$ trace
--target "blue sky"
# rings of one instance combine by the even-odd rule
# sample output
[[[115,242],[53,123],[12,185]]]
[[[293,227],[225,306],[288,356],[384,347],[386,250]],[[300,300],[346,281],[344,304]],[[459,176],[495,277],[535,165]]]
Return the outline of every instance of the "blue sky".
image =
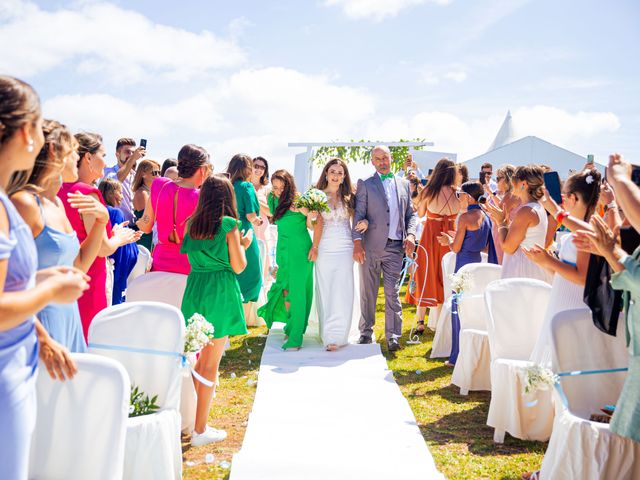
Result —
[[[183,143],[197,143],[208,147],[218,170],[235,151],[264,155],[279,166],[291,167],[295,150],[287,148],[287,141],[424,138],[435,142],[434,150],[456,152],[461,161],[486,151],[507,112],[511,108],[518,136],[536,135],[581,154],[593,153],[602,160],[610,151],[619,151],[632,160],[640,161],[640,66],[633,48],[640,43],[640,3],[632,1],[566,1],[356,0],[276,1],[33,1],[1,0],[0,5],[0,71],[30,81],[42,96],[45,114],[66,123],[74,129],[103,132],[113,162],[112,145],[119,136],[147,137],[150,156],[160,159],[175,155]]]

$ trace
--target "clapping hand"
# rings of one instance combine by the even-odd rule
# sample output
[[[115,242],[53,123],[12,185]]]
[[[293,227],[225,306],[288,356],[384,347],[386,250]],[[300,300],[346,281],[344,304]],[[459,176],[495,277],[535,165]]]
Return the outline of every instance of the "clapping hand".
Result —
[[[437,236],[437,239],[441,246],[450,246],[453,241],[453,237],[452,236],[444,232]]]
[[[532,248],[521,247],[521,248],[526,257],[533,262],[542,267],[548,266],[549,262],[554,258],[552,254],[539,244],[535,244]]]
[[[143,233],[142,231],[135,231],[127,227],[129,221],[124,222],[116,225],[112,228],[113,237],[117,239],[117,243],[121,246],[137,242],[141,237]]]
[[[361,220],[356,224],[355,229],[358,233],[364,233],[367,231],[369,223],[368,220],[364,219],[362,220]]]
[[[579,250],[584,251],[608,258],[613,253],[616,248],[619,234],[619,226],[613,232],[599,216],[595,215],[589,220],[593,230],[579,230],[575,232],[573,241]]]
[[[96,222],[102,224],[107,224],[109,221],[109,214],[107,208],[98,200],[92,196],[83,194],[78,192],[73,193],[68,193],[67,198],[68,196],[69,205],[73,208],[77,209],[79,214],[93,216]]]
[[[599,203],[606,206],[610,204],[616,200],[614,192],[610,185],[607,181],[603,181],[602,188],[601,186],[600,194]]]
[[[615,189],[616,183],[626,178],[630,178],[632,169],[630,164],[624,160],[622,156],[618,153],[614,153],[609,156],[609,163],[606,169],[607,173],[606,177],[608,182],[610,182]]]
[[[485,203],[480,206],[489,214],[492,219],[497,225],[501,225],[507,222],[508,220],[506,211],[506,207],[500,207],[489,203]]]

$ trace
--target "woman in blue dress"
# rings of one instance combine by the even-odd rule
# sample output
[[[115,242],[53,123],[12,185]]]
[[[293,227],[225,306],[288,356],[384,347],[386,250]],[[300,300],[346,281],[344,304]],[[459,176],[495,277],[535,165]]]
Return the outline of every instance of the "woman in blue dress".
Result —
[[[465,265],[472,263],[478,263],[482,261],[481,252],[486,251],[488,255],[488,262],[498,264],[496,252],[492,236],[492,223],[487,214],[481,209],[480,205],[486,202],[482,185],[478,182],[466,182],[461,186],[460,197],[463,211],[465,202],[468,210],[460,215],[456,232],[442,234],[438,239],[442,245],[449,245],[452,251],[456,253],[455,274]],[[460,324],[457,312],[457,300],[455,296],[452,300],[452,350],[447,365],[455,365],[459,352],[459,342]]]
[[[85,276],[74,268],[55,268],[39,272],[36,284],[37,254],[30,228],[25,224],[6,194],[6,189],[12,172],[32,169],[37,154],[44,143],[39,97],[29,84],[8,76],[0,76],[0,433],[0,479],[26,480],[28,475],[29,450],[36,412],[35,380],[39,353],[52,377],[74,376],[75,369],[66,352],[51,340],[34,315],[51,302],[66,303],[75,301],[88,286]]]

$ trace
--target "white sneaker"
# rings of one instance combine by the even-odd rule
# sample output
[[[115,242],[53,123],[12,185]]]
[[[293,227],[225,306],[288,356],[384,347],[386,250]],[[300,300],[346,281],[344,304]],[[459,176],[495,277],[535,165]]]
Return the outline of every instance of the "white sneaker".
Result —
[[[207,425],[205,431],[200,434],[194,431],[192,432],[191,439],[191,446],[202,446],[210,443],[217,442],[224,440],[227,436],[227,432],[223,430],[216,429]]]

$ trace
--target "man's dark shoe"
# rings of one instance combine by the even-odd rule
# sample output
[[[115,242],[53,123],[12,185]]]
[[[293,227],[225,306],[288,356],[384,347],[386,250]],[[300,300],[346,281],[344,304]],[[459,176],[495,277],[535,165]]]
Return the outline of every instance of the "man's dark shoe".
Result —
[[[388,351],[390,352],[394,352],[399,350],[400,349],[400,345],[397,339],[393,338],[395,339],[390,339],[388,342]]]
[[[371,344],[372,342],[372,338],[364,335],[361,335],[358,341],[358,344]]]

